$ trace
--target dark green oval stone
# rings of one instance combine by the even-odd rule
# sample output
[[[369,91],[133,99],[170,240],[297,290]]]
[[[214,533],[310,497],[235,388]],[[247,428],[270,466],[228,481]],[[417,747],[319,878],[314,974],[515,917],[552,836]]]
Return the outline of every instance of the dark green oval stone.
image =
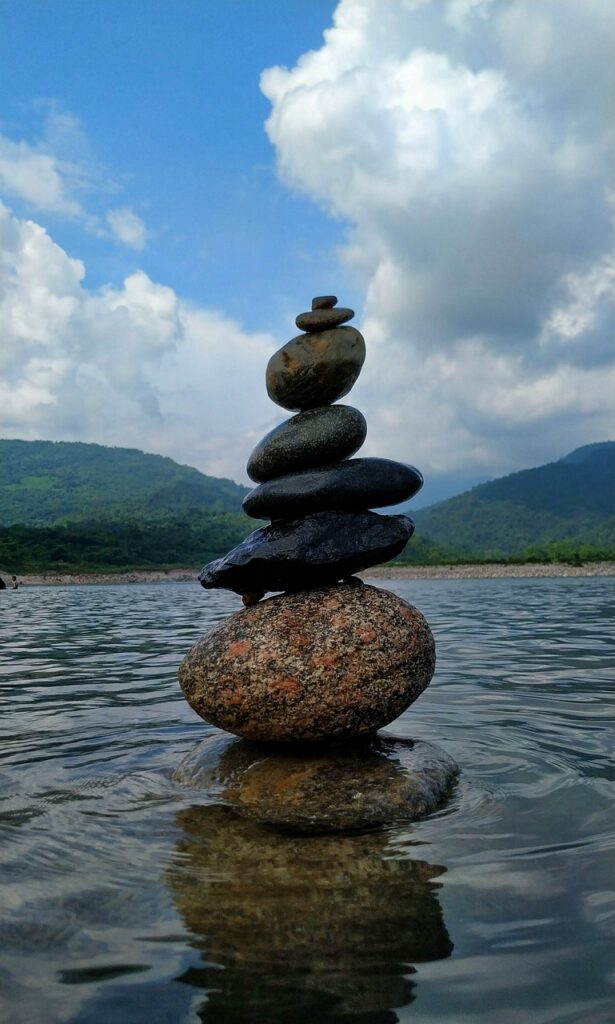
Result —
[[[267,434],[254,449],[248,460],[247,471],[251,479],[257,482],[263,482],[285,474],[342,460],[354,454],[364,442],[367,431],[366,420],[359,410],[345,405],[332,405],[307,410],[289,419]]]

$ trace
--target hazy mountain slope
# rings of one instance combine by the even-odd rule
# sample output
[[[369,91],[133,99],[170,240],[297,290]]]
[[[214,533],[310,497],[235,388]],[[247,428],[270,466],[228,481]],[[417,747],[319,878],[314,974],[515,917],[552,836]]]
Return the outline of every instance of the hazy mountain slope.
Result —
[[[203,512],[241,511],[241,500],[248,490],[231,481],[207,476],[190,467],[179,465],[169,458],[144,453],[135,449],[114,448],[76,442],[0,440],[0,524],[48,525],[65,520],[136,518],[146,521]]]
[[[612,545],[615,520],[615,442],[606,442],[577,449],[557,462],[517,473],[480,485],[465,493],[415,513],[418,534],[458,550],[474,554],[487,551],[513,553],[534,544],[563,539],[569,539],[591,544]]]

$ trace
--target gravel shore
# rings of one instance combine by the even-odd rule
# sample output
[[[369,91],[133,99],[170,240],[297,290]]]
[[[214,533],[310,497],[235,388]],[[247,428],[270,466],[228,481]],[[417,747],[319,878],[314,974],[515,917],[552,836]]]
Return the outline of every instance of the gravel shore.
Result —
[[[586,577],[615,576],[615,562],[589,562],[577,566],[561,563],[531,563],[519,565],[503,565],[497,564],[441,566],[382,566],[367,570],[359,575],[368,579],[466,579],[489,578]],[[60,586],[76,584],[113,584],[187,582],[196,583],[197,569],[175,569],[166,571],[136,571],[119,573],[43,574],[27,574],[18,577],[20,585],[35,586]],[[0,570],[0,575],[10,589],[11,572]]]

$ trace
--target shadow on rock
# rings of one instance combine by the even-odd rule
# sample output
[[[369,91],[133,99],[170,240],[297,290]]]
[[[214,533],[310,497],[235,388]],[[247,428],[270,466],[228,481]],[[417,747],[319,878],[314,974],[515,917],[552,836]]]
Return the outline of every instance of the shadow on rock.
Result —
[[[346,1024],[393,1024],[399,1019],[393,1009],[407,1005],[414,999],[414,964],[449,957],[453,947],[445,927],[434,881],[446,868],[395,856],[386,834],[291,836],[237,816],[229,807],[196,805],[179,813],[176,820],[183,833],[166,876],[175,905],[192,937],[192,944],[202,955],[202,965],[192,966],[176,980],[206,991],[207,996],[197,1013],[206,1024],[257,1024],[309,1024],[322,1019],[342,1018]]]

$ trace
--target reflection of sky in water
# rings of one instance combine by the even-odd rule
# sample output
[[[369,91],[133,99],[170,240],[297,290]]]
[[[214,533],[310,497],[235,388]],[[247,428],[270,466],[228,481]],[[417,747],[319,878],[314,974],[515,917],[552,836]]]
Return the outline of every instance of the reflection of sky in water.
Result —
[[[612,581],[566,580],[396,581],[385,584],[423,609],[436,633],[439,661],[433,685],[397,724],[394,731],[441,744],[464,770],[453,805],[421,823],[362,836],[285,838],[208,806],[170,781],[171,771],[206,729],[185,704],[175,680],[176,664],[200,632],[238,606],[238,599],[186,585],[24,589],[0,594],[0,664],[3,775],[0,784],[0,1003],[10,1024],[64,1021],[77,1024],[316,1020],[444,1022],[607,1022],[611,1009],[608,981],[615,901],[612,882],[613,769],[607,731],[612,721],[610,648]]]

